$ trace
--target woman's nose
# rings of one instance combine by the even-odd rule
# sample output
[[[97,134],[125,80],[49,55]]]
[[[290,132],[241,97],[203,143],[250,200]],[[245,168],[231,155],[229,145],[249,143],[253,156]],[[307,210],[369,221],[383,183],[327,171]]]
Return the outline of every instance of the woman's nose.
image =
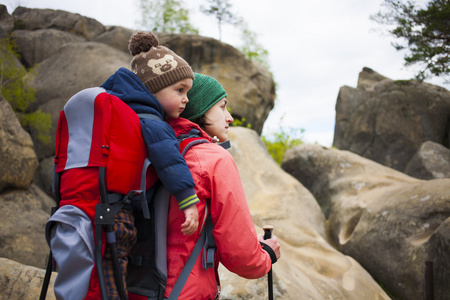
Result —
[[[225,117],[227,123],[231,123],[235,121],[234,120],[230,113],[227,111],[227,114],[226,119]]]

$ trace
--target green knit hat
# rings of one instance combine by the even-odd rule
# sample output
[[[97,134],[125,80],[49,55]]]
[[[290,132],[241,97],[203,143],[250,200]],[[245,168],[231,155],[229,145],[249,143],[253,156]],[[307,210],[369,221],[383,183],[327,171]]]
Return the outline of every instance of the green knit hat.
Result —
[[[187,94],[189,101],[180,116],[181,117],[194,121],[198,118],[205,114],[209,109],[219,101],[224,98],[228,96],[226,92],[220,83],[215,79],[209,76],[197,73],[194,73],[195,77],[192,87]]]

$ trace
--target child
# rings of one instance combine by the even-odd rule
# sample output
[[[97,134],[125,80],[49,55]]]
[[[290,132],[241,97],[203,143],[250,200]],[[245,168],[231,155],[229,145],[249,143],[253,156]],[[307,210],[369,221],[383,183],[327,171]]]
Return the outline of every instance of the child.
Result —
[[[174,131],[166,122],[161,121],[168,117],[177,119],[188,101],[187,94],[192,85],[194,78],[193,71],[186,61],[169,49],[160,45],[157,38],[152,32],[136,32],[130,39],[128,48],[133,57],[131,64],[131,71],[121,68],[106,81],[102,86],[108,93],[116,96],[126,103],[138,114],[150,114],[158,117],[158,119],[141,119],[142,136],[147,147],[150,160],[159,178],[166,188],[177,200],[180,209],[184,211],[185,221],[181,226],[181,231],[184,235],[194,233],[198,226],[198,213],[196,205],[199,201],[195,192],[193,179],[184,159],[179,152],[179,148]],[[122,209],[117,215],[115,228],[119,231],[116,236],[120,236],[125,233],[122,242],[124,254],[122,263],[124,272],[126,269],[126,252],[135,241],[136,233],[120,224],[122,220],[134,229],[133,221],[126,221],[133,216],[130,210]],[[105,267],[105,273],[106,281],[114,282],[110,265]],[[120,251],[119,238],[117,248]],[[108,294],[117,292],[108,290]]]

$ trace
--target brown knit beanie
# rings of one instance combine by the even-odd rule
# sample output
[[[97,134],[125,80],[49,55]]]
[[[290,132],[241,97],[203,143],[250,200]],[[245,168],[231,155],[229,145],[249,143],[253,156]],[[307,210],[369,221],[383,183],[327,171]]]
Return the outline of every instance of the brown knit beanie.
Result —
[[[185,60],[166,47],[160,45],[157,37],[151,32],[144,32],[140,31],[132,35],[129,41],[128,49],[133,57],[131,64],[131,71],[137,75],[150,92],[154,94],[162,89],[175,83],[183,79],[188,78],[194,79],[194,74],[191,68]]]

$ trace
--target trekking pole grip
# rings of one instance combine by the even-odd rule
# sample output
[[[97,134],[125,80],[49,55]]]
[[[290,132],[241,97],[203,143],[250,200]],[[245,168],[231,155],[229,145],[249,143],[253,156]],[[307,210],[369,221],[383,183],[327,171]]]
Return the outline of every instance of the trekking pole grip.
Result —
[[[265,225],[263,228],[264,232],[264,240],[269,239],[272,237],[273,226],[269,225]]]

